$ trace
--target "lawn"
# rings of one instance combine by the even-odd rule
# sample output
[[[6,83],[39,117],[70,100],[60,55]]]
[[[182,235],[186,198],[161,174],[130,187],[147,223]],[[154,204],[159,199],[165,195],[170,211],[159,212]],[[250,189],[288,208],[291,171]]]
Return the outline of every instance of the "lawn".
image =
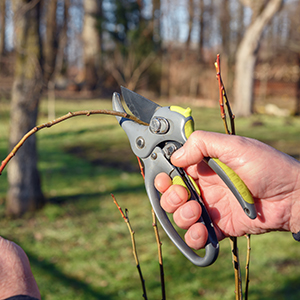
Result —
[[[135,235],[140,261],[148,292],[148,299],[161,299],[157,250],[152,224],[151,208],[144,190],[143,180],[139,172],[137,161],[130,149],[126,135],[112,116],[95,115],[87,117],[83,116],[74,118],[48,129],[38,132],[39,166],[42,178],[43,190],[48,200],[47,205],[37,213],[25,215],[22,219],[11,220],[4,216],[4,204],[7,187],[6,170],[0,179],[0,221],[1,235],[18,243],[28,255],[44,300],[69,299],[143,299],[141,286],[133,258],[130,237],[127,227],[122,218],[111,197],[112,192],[123,209],[127,208]],[[277,232],[252,237],[249,299],[300,299],[300,245],[293,240],[290,233]],[[234,275],[232,267],[229,241],[225,240],[220,243],[220,255],[215,264],[207,268],[197,268],[188,262],[160,229],[163,248],[167,299],[185,300],[200,299],[234,299]],[[259,139],[299,159],[300,131],[300,118],[277,118],[269,116],[257,115],[250,118],[236,120],[237,133],[243,135]],[[206,108],[191,105],[197,129],[209,130],[223,132],[223,127],[218,108]],[[111,102],[106,100],[68,101],[57,100],[56,113],[60,116],[70,111],[89,109],[111,109]],[[0,104],[0,154],[2,159],[6,156],[9,124],[8,104]],[[246,238],[239,238],[239,245],[242,270],[245,262]],[[40,108],[39,124],[47,121],[47,103],[43,101]]]

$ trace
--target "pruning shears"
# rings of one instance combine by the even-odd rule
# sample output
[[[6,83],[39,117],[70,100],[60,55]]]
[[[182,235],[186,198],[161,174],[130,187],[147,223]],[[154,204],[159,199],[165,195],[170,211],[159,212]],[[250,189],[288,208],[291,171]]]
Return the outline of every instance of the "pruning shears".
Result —
[[[185,143],[194,130],[194,122],[192,117],[190,108],[185,109],[178,106],[173,106],[163,107],[128,89],[121,87],[121,92],[124,100],[127,106],[134,116],[141,120],[145,125],[133,121],[123,117],[116,116],[119,123],[128,136],[132,150],[136,156],[140,158],[144,166],[145,178],[145,188],[154,211],[161,225],[171,240],[177,247],[193,264],[203,267],[211,265],[217,258],[219,251],[219,246],[213,224],[203,202],[199,188],[192,178],[182,169],[174,166],[170,161],[171,155]],[[204,223],[208,231],[208,237],[205,248],[205,254],[202,258],[188,246],[178,233],[160,204],[160,195],[154,185],[154,179],[161,172],[167,173],[172,180],[173,184],[178,184],[184,186],[187,190],[189,195],[189,199],[198,201],[202,209],[202,214],[198,222]],[[206,157],[205,160],[210,167],[214,170],[225,183],[239,202],[245,213],[249,218],[253,219],[257,216],[252,196],[247,187],[236,173],[218,159]],[[126,112],[122,104],[119,93],[114,93],[112,98],[113,110],[120,112]]]

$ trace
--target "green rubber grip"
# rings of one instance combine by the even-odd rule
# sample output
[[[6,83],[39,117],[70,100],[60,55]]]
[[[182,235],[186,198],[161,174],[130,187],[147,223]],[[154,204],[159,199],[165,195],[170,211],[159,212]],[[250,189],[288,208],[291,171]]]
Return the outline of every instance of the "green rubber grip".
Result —
[[[249,190],[245,184],[242,180],[233,170],[216,158],[206,158],[204,159],[207,163],[213,170],[224,182],[232,192],[239,202],[247,216],[252,219],[255,219],[257,216],[253,198]]]
[[[249,190],[245,184],[242,180],[233,170],[216,158],[205,158],[205,160],[208,164],[219,176],[225,183],[232,192],[236,198],[239,202],[247,216],[252,219],[255,219],[257,216],[253,198]],[[194,122],[191,116],[192,112],[190,108],[185,109],[181,107],[177,106],[170,106],[170,110],[179,113],[184,116],[186,120],[184,128],[184,133],[187,140],[194,130]],[[176,183],[173,182],[173,184],[179,184],[184,186],[183,182],[176,178]]]

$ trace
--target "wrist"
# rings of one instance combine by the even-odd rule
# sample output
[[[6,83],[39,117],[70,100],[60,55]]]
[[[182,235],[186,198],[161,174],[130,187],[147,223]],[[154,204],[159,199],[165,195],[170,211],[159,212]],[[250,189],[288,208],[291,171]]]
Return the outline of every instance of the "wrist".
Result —
[[[295,234],[299,232],[300,230],[300,184],[298,179],[297,181],[297,186],[294,191],[292,198],[292,203],[290,215],[291,215],[290,220],[290,231]],[[300,177],[300,176],[298,177],[299,179]]]
[[[291,213],[290,224],[290,231],[293,233],[298,233],[300,230],[300,199],[299,197],[292,207]],[[300,195],[299,196],[300,198]]]

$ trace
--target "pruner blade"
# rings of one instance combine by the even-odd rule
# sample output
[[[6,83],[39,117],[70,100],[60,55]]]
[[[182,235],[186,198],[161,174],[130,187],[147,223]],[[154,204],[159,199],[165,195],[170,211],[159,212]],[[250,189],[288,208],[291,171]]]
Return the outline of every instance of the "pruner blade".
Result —
[[[152,117],[156,110],[161,107],[161,106],[130,90],[122,86],[121,87],[121,92],[124,100],[127,106],[134,116],[138,118],[140,120],[144,122],[149,124]]]

